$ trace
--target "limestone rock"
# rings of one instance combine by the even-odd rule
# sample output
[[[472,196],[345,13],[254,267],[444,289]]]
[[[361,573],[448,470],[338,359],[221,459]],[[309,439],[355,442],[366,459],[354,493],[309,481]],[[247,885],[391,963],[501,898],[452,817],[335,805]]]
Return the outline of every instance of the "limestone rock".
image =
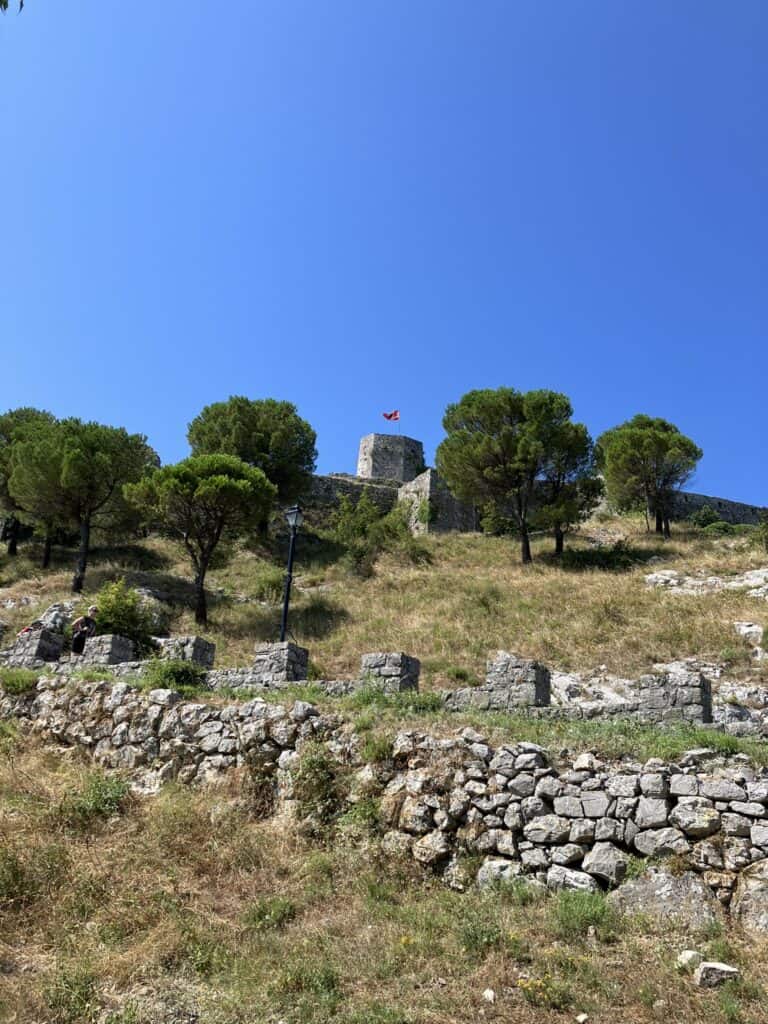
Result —
[[[679,828],[687,835],[697,838],[701,838],[711,835],[720,829],[720,813],[711,806],[708,801],[697,797],[689,797],[680,801],[668,816],[670,825]]]
[[[423,836],[414,843],[412,849],[412,855],[419,862],[428,866],[433,866],[449,857],[451,850],[450,842],[445,833],[436,829]]]
[[[705,987],[709,988],[718,986],[728,981],[737,979],[740,974],[739,970],[735,967],[718,962],[710,961],[703,961],[696,969],[694,973],[694,982],[700,987]]]
[[[535,818],[523,827],[523,832],[526,839],[533,842],[543,844],[553,843],[557,844],[567,842],[570,833],[571,825],[571,820],[552,814],[547,814]]]
[[[487,857],[478,871],[477,878],[477,884],[479,888],[484,889],[503,883],[510,882],[519,877],[521,873],[521,867],[520,863],[497,857]]]
[[[559,865],[552,865],[547,872],[547,887],[554,890],[568,889],[589,892],[594,892],[598,889],[595,880],[589,874]]]
[[[626,874],[628,860],[626,854],[608,842],[599,842],[585,855],[582,866],[585,872],[602,879],[611,885],[616,885],[623,881]]]
[[[768,860],[762,860],[744,869],[739,875],[735,893],[730,908],[733,919],[748,931],[768,934]]]
[[[623,913],[646,915],[659,924],[673,924],[696,930],[711,926],[722,920],[722,908],[707,885],[693,872],[685,872],[680,875],[673,875],[661,868],[649,868],[643,876],[625,882],[606,897],[610,904]]]

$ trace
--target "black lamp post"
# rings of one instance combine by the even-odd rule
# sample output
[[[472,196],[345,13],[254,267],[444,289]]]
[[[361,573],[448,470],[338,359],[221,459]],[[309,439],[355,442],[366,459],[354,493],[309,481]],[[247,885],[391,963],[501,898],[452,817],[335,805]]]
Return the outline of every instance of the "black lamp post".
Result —
[[[296,536],[297,532],[303,521],[303,513],[300,506],[296,505],[285,511],[285,515],[291,531],[287,569],[280,632],[280,642],[284,642],[286,637],[287,622],[293,569]]]

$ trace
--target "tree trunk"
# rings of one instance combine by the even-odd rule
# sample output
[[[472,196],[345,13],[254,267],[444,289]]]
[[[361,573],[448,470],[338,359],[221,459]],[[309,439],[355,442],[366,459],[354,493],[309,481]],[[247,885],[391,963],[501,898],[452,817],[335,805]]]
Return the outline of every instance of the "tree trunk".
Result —
[[[17,518],[11,515],[6,524],[7,554],[10,556],[17,556],[18,537],[20,524]]]
[[[648,504],[645,505],[644,512],[645,518],[646,532],[650,533],[650,510]]]
[[[556,556],[562,556],[564,549],[564,533],[562,529],[559,525],[556,525],[554,530],[555,534],[555,552]]]
[[[671,535],[670,524],[669,516],[665,513],[663,517],[663,535],[665,539],[670,539]]]
[[[530,541],[527,524],[525,522],[521,528],[521,560],[523,564],[526,564],[532,562],[532,558],[530,545]]]
[[[663,515],[661,510],[657,509],[655,513],[655,531],[658,535],[663,533]]]
[[[195,592],[196,596],[195,615],[195,622],[200,625],[207,626],[207,605],[204,585],[206,568],[201,568],[195,576]]]
[[[89,552],[91,525],[89,518],[80,523],[80,545],[75,573],[73,577],[72,588],[72,593],[80,593],[83,588],[86,572]]]
[[[51,531],[46,531],[43,551],[42,568],[47,570],[50,566],[52,547],[52,536]]]

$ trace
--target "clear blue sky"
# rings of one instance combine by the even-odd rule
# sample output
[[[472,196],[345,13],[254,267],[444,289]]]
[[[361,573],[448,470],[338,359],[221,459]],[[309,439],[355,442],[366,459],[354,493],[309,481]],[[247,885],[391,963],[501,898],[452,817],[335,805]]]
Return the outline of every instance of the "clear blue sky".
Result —
[[[768,505],[766,388],[768,380],[768,4],[763,0],[642,0],[251,0],[120,3],[115,0],[27,0],[24,12],[0,17],[0,234],[4,264],[0,281],[0,409],[29,404],[144,431],[166,462],[186,456],[185,426],[204,404],[236,394],[290,398],[317,430],[320,471],[353,471],[359,436],[387,428],[380,412],[400,407],[403,432],[423,439],[431,462],[445,406],[471,388],[504,386],[564,390],[594,435],[640,411],[671,418],[706,450],[694,489]]]

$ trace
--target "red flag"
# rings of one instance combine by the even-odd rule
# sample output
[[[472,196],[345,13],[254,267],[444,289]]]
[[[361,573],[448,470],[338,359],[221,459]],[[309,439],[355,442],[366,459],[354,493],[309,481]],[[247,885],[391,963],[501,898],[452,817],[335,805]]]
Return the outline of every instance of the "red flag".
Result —
[[[400,414],[399,410],[394,410],[390,412],[385,412],[382,414],[385,419],[389,421],[400,421]]]

